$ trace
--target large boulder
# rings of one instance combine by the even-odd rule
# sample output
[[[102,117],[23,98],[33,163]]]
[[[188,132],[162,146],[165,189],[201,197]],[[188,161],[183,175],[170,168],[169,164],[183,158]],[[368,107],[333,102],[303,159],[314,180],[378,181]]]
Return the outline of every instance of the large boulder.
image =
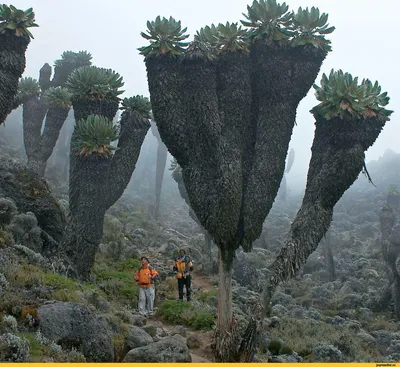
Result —
[[[42,237],[44,241],[44,251],[54,243],[49,244],[49,236],[57,242],[61,240],[66,220],[64,212],[56,199],[51,192],[46,180],[16,161],[0,155],[0,197],[6,197],[12,199],[20,213],[32,212],[36,217],[38,222],[38,226],[45,232]]]
[[[153,342],[153,339],[146,331],[139,327],[134,325],[131,325],[127,331],[127,332],[125,336],[125,347],[127,351],[140,347],[145,346]]]
[[[137,362],[141,363],[146,362],[190,362],[192,361],[186,339],[177,334],[176,335],[164,337],[160,341],[152,343],[148,345],[130,350],[122,362]]]
[[[83,305],[70,302],[57,302],[43,305],[38,308],[38,314],[40,318],[40,330],[44,336],[67,349],[73,347],[83,353],[86,358],[87,362],[114,362],[114,349],[110,332],[105,321],[94,314],[86,307]]]

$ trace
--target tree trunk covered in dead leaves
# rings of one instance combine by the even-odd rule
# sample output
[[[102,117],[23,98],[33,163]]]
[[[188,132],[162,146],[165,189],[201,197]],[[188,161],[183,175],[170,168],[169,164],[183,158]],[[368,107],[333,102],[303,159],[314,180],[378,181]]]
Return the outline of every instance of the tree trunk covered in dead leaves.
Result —
[[[121,197],[130,180],[136,164],[144,138],[150,126],[149,121],[141,116],[136,112],[125,111],[121,118],[121,128],[117,151],[111,156],[105,157],[95,156],[80,156],[76,146],[71,143],[70,162],[70,213],[66,231],[62,242],[60,256],[68,264],[71,271],[70,276],[84,279],[88,277],[95,260],[95,255],[99,247],[103,232],[103,224],[105,212]],[[85,108],[88,104],[83,103],[77,104],[74,108],[76,115],[85,118],[94,112],[112,119],[117,111],[118,105],[101,103],[96,106],[92,101],[89,106],[97,108],[81,111],[79,107]],[[102,112],[102,107],[106,108]]]
[[[25,70],[26,62],[25,54],[30,41],[29,37],[25,36],[16,36],[13,32],[6,29],[4,33],[0,34],[0,125],[4,122],[10,112],[16,107],[14,103],[18,92],[19,82],[20,79]]]
[[[59,137],[60,131],[67,118],[70,108],[66,108],[52,107],[47,105],[42,97],[44,91],[51,86],[57,87],[64,86],[66,79],[72,70],[69,69],[73,66],[64,65],[63,67],[56,67],[57,73],[51,81],[52,68],[46,63],[40,70],[39,75],[39,83],[41,87],[41,94],[27,97],[22,101],[23,111],[23,129],[25,150],[28,158],[28,167],[43,177],[45,173],[47,162],[51,155]]]

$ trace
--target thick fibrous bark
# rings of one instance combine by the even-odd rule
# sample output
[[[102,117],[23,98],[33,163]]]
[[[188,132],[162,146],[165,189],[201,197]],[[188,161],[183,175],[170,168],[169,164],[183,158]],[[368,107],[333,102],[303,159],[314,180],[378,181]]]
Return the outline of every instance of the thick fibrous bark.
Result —
[[[244,180],[246,175],[243,171],[248,168],[243,164],[245,147],[250,135],[254,134],[251,112],[252,96],[250,72],[251,67],[249,55],[242,53],[229,53],[221,56],[218,61],[218,81],[217,90],[219,106],[219,113],[222,126],[218,154],[219,160],[217,188],[219,195],[215,216],[218,228],[216,233],[210,232],[223,251],[222,255],[225,262],[229,267],[236,249],[241,245],[237,239],[238,227],[241,211]]]
[[[181,166],[183,179],[190,201],[191,206],[203,227],[208,229],[215,239],[218,235],[218,231],[220,219],[216,217],[217,205],[223,194],[218,195],[219,164],[220,158],[218,154],[218,143],[221,133],[221,123],[218,111],[218,99],[216,90],[217,84],[217,77],[216,64],[198,58],[185,60],[182,67],[182,73],[185,84],[185,92],[183,98],[186,125],[190,121],[188,134],[186,138],[189,144],[190,153],[186,152],[188,164],[182,164],[177,160]],[[220,229],[225,232],[227,225],[223,224]]]
[[[118,149],[112,157],[87,156],[79,157],[75,149],[71,144],[70,163],[70,215],[65,235],[62,242],[61,256],[65,258],[73,270],[72,276],[83,278],[87,278],[94,262],[96,252],[100,243],[103,231],[103,223],[106,210],[110,207],[120,198],[129,182],[135,167],[145,135],[150,127],[150,123],[135,112],[124,112],[121,119],[121,133],[118,145]],[[77,110],[76,114],[83,117],[85,112]],[[108,105],[107,112],[111,113]],[[89,110],[88,114],[94,112]]]
[[[153,113],[157,123],[157,127],[162,137],[170,152],[177,160],[180,165],[187,162],[188,141],[186,140],[188,127],[185,122],[183,112],[184,108],[183,97],[183,79],[180,71],[181,67],[180,61],[178,57],[159,56],[156,58],[146,58],[146,65],[148,72],[148,83],[151,96],[151,101],[153,107]],[[174,143],[179,140],[179,144]]]
[[[25,70],[26,60],[25,55],[30,39],[26,36],[17,37],[13,32],[6,30],[4,34],[0,34],[0,125],[4,122],[8,114],[15,108],[14,101],[18,91],[19,84],[19,80]]]
[[[322,63],[326,55],[323,51],[310,46],[291,48],[277,45],[276,43],[271,42],[266,44],[256,43],[251,51],[253,70],[252,78],[253,98],[253,117],[257,132],[255,144],[248,149],[250,153],[247,157],[245,162],[251,167],[248,177],[245,177],[245,188],[242,213],[243,231],[242,247],[249,249],[254,241],[260,236],[263,223],[271,208],[276,196],[284,173],[286,156],[295,121],[297,106],[308,92],[317,76]]]
[[[89,115],[99,115],[104,116],[111,120],[113,119],[117,112],[119,104],[118,101],[101,100],[93,99],[73,99],[72,104],[73,102],[74,115],[76,122],[82,119],[86,120]]]
[[[47,110],[38,96],[33,96],[25,101],[23,104],[23,133],[25,150],[28,158],[28,161],[31,156],[37,155],[40,148],[41,132],[43,120],[46,114]]]
[[[330,226],[334,207],[344,193],[354,182],[362,170],[365,157],[365,151],[373,144],[380,133],[385,123],[377,118],[372,118],[356,120],[335,118],[328,121],[316,114],[316,128],[307,180],[307,185],[301,208],[291,226],[289,233],[279,254],[271,267],[272,275],[268,281],[268,293],[272,293],[280,282],[291,279],[305,263],[309,256],[316,248]]]
[[[41,88],[42,91],[44,91],[48,89],[51,85],[51,78],[52,70],[51,66],[47,63],[46,62],[40,70],[39,75],[39,84]]]
[[[27,105],[28,102],[24,104],[23,114],[24,134],[25,147],[28,157],[28,167],[32,169],[40,175],[44,177],[47,162],[51,155],[58,139],[60,131],[69,113],[69,109],[65,108],[49,108],[40,101],[38,99],[35,104],[33,99],[30,109]],[[43,118],[46,113],[45,127],[41,133]]]
[[[28,167],[40,175],[44,176],[48,159],[49,159],[57,142],[60,131],[68,115],[69,108],[48,107],[42,97],[38,95],[29,97],[23,100],[23,127],[25,148],[28,159]],[[39,75],[39,82],[42,93],[51,86],[64,86],[65,80],[62,84],[54,83],[55,77],[51,80],[51,76],[52,70],[49,64],[45,63],[40,70]],[[70,70],[58,68],[65,73],[70,73]],[[46,116],[45,122],[43,121]]]
[[[64,86],[70,74],[76,69],[76,65],[73,63],[63,63],[59,66],[55,66],[54,71],[54,76],[51,82],[50,86],[55,87]]]
[[[108,178],[108,185],[114,188],[106,195],[106,201],[107,209],[113,205],[121,196],[129,183],[136,165],[140,152],[141,147],[150,125],[149,121],[135,112],[124,112],[120,121],[121,129],[121,135],[118,142],[118,149],[115,153],[111,162],[109,170],[107,174]]]
[[[189,207],[189,214],[192,219],[198,224],[202,231],[204,235],[204,251],[207,256],[208,256],[209,264],[210,265],[208,268],[211,272],[213,265],[213,261],[211,248],[212,246],[212,237],[202,226],[199,220],[190,205],[190,204],[187,192],[184,184],[182,176],[181,175],[177,177],[173,177],[178,184],[178,189],[182,198],[184,199],[186,203]]]

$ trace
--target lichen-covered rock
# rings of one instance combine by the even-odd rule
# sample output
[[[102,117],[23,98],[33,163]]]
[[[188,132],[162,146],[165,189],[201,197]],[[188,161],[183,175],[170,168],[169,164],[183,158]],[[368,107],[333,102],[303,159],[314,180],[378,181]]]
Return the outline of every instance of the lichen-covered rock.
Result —
[[[194,334],[192,334],[187,337],[187,345],[189,349],[194,349],[199,348],[202,346],[202,342],[198,335]]]
[[[146,331],[139,327],[134,325],[131,325],[126,332],[124,341],[125,343],[125,348],[127,351],[140,347],[145,346],[153,342],[153,340],[152,336],[147,333]]]
[[[31,212],[35,214],[38,222],[38,226],[56,241],[60,241],[62,237],[66,219],[64,213],[59,204],[51,192],[46,181],[35,173],[16,161],[0,155],[0,197],[5,197],[13,200],[19,212]],[[44,247],[44,251],[49,250],[45,247],[54,245],[47,243],[45,239]]]
[[[8,227],[13,236],[16,243],[22,245],[31,249],[36,252],[41,252],[43,243],[41,236],[41,230],[38,226],[37,220],[35,216],[31,211],[27,213],[22,213],[14,216],[12,220]]]
[[[64,349],[70,349],[73,347],[82,352],[88,362],[114,362],[114,349],[109,330],[105,321],[92,313],[88,308],[83,305],[70,302],[57,302],[50,304],[46,304],[38,308],[38,314],[40,318],[40,330],[45,337],[63,346]]]
[[[179,335],[172,336],[168,336],[158,341],[145,346],[133,349],[125,356],[123,362],[163,362],[191,362],[192,360],[189,350],[186,343],[186,339]]]

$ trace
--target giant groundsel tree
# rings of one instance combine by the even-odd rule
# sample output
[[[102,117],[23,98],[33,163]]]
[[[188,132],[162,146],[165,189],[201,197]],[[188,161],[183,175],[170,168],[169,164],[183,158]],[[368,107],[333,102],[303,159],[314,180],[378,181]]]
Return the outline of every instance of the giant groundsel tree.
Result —
[[[332,220],[333,208],[345,192],[355,181],[365,165],[365,151],[372,146],[382,130],[392,111],[383,108],[390,102],[386,92],[381,94],[381,88],[376,81],[374,84],[366,78],[360,84],[357,77],[353,78],[351,74],[332,70],[328,77],[324,73],[321,80],[321,86],[314,85],[316,98],[321,102],[311,110],[315,120],[315,133],[312,148],[312,153],[307,178],[307,185],[301,207],[297,214],[278,256],[270,267],[271,274],[268,278],[261,299],[261,305],[267,306],[278,284],[294,277],[304,264],[309,256],[316,248],[328,230]],[[256,320],[254,317],[248,328],[247,335],[252,335],[252,344],[255,340]],[[264,313],[262,309],[258,314],[259,322],[263,317]]]
[[[15,107],[15,98],[17,94],[19,80],[25,69],[26,61],[25,54],[30,41],[33,36],[28,28],[39,26],[35,22],[35,14],[31,7],[25,11],[18,9],[11,5],[0,4],[0,125],[3,123],[7,116]]]
[[[76,69],[69,78],[66,85],[71,94],[76,124],[71,140],[70,159],[69,192],[69,201],[70,215],[61,248],[61,255],[71,267],[71,276],[86,278],[91,270],[102,235],[105,212],[120,198],[129,182],[135,167],[145,135],[150,127],[149,121],[151,108],[149,100],[141,96],[126,98],[122,101],[121,107],[123,111],[118,127],[112,122],[119,108],[121,89],[123,85],[122,77],[113,70],[89,66]],[[113,146],[112,142],[118,140],[117,148]]]
[[[314,8],[290,13],[286,4],[280,5],[273,1],[261,1],[249,5],[243,28],[234,22],[202,28],[188,46],[183,41],[188,37],[178,21],[157,18],[155,22],[147,22],[148,32],[141,35],[150,40],[150,45],[139,49],[145,57],[153,111],[162,139],[181,167],[183,178],[191,206],[203,227],[210,233],[219,248],[219,303],[216,339],[216,351],[222,361],[234,360],[235,324],[232,319],[232,262],[236,251],[241,245],[247,252],[261,233],[263,223],[274,201],[284,172],[286,155],[295,120],[297,106],[312,86],[330,46],[323,34],[334,30],[327,27],[327,16]]]
[[[312,110],[317,122],[306,191],[302,207],[295,220],[282,250],[274,263],[266,288],[242,339],[238,336],[236,323],[232,314],[232,296],[231,285],[233,256],[241,245],[245,251],[250,251],[253,242],[260,236],[263,223],[271,208],[283,177],[287,152],[295,120],[297,107],[313,84],[323,61],[331,47],[325,36],[335,30],[327,24],[328,16],[315,8],[299,8],[297,12],[289,12],[286,4],[277,4],[275,0],[258,0],[248,6],[244,28],[233,22],[202,28],[189,45],[183,41],[188,37],[178,21],[158,17],[155,21],[147,23],[148,31],[142,34],[151,44],[139,49],[145,58],[153,112],[161,137],[182,169],[182,176],[191,206],[203,227],[211,234],[219,248],[219,292],[218,317],[215,344],[216,356],[223,361],[250,361],[253,355],[256,333],[265,313],[264,300],[268,301],[277,284],[293,276],[316,247],[328,228],[331,220],[333,207],[347,188],[351,185],[363,167],[365,150],[374,142],[389,116],[382,107],[388,100],[378,86],[365,81],[359,86],[349,75],[338,72],[324,77],[321,88],[317,87],[317,97],[322,103]]]
[[[77,52],[67,51],[62,54],[61,58],[55,61],[54,74],[51,80],[52,70],[51,66],[47,63],[41,68],[38,81],[29,77],[20,79],[19,92],[16,105],[21,103],[23,107],[23,119],[24,145],[28,160],[28,166],[40,175],[44,177],[47,162],[51,155],[58,139],[60,131],[67,117],[71,107],[71,95],[65,87],[65,83],[68,77],[73,70],[80,67],[91,65],[91,55],[85,51]]]

